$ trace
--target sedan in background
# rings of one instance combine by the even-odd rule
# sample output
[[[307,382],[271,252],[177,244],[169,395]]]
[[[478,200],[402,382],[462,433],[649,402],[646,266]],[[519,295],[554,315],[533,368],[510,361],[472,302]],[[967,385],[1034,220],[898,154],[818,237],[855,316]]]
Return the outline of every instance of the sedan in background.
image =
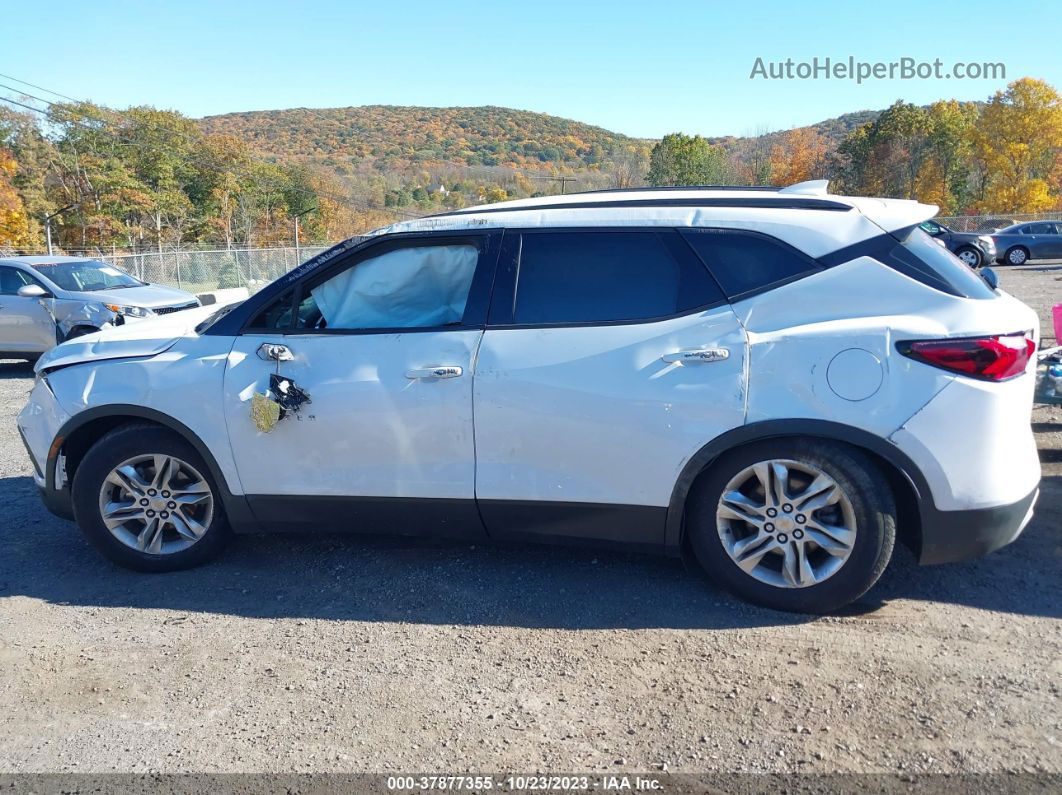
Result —
[[[1062,259],[1062,221],[1037,221],[1019,223],[999,230],[992,234],[998,254],[998,261],[1003,264],[1019,266],[1032,259]]]
[[[970,267],[975,269],[994,262],[997,255],[995,244],[991,236],[983,234],[958,232],[933,220],[927,220],[920,225],[923,230],[940,242],[959,259]]]
[[[102,261],[70,256],[29,256],[0,258],[0,358],[23,358],[32,360],[61,342],[122,324],[129,320],[137,320],[197,307],[201,304],[194,294],[174,288],[143,282]]]

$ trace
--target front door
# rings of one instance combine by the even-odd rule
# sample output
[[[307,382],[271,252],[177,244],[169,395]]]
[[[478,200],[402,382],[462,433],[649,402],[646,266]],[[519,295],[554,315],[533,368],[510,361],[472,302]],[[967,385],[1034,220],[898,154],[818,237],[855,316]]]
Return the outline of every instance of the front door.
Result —
[[[14,353],[43,353],[56,345],[56,326],[49,306],[55,299],[23,297],[17,294],[21,287],[39,283],[31,276],[18,268],[0,265],[0,351]]]
[[[480,340],[496,252],[494,235],[472,234],[449,239],[417,237],[383,242],[355,253],[321,274],[311,274],[260,314],[235,342],[226,372],[225,396],[229,436],[243,491],[262,523],[406,534],[483,535],[474,500],[474,452],[472,417],[472,369]],[[263,431],[252,418],[253,395],[265,393],[274,372],[310,397],[308,402],[280,419],[272,430]]]
[[[739,322],[708,271],[674,230],[626,229],[506,232],[489,324],[478,357],[475,384],[477,495],[484,520],[492,537],[529,538],[545,535],[663,546],[668,502],[685,462],[708,441],[744,422],[746,338]]]

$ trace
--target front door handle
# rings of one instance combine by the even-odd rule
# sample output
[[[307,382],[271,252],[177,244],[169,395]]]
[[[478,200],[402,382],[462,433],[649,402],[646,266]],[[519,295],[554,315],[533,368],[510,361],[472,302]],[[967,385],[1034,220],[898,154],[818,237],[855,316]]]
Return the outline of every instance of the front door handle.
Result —
[[[291,361],[294,357],[291,351],[286,345],[273,343],[264,343],[257,349],[257,355],[263,360],[280,362],[285,361]]]
[[[463,373],[463,368],[459,366],[438,366],[436,367],[412,369],[406,372],[406,377],[410,379],[439,379],[460,377]]]
[[[729,350],[725,348],[708,348],[700,349],[681,350],[666,354],[661,357],[664,362],[672,363],[687,364],[707,363],[725,360],[729,358]]]

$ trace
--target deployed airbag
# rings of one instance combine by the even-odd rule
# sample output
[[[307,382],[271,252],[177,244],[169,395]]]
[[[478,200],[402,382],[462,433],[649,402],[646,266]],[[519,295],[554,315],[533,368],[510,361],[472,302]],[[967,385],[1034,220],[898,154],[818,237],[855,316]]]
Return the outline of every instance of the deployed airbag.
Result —
[[[344,329],[427,327],[455,323],[461,320],[478,257],[478,248],[470,245],[453,245],[403,248],[363,261],[310,291],[328,327]]]

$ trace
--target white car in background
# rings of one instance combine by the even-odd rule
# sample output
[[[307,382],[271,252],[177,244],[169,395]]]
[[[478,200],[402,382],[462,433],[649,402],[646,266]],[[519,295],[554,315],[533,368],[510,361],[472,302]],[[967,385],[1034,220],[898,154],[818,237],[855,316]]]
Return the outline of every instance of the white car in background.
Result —
[[[138,570],[165,572],[214,557],[233,531],[327,529],[627,545],[668,554],[690,551],[716,581],[753,602],[787,610],[827,612],[860,597],[881,576],[899,537],[927,564],[987,554],[1014,539],[1031,517],[1041,473],[1029,421],[1038,320],[1028,307],[987,283],[918,228],[937,208],[913,202],[831,196],[822,182],[781,189],[639,189],[506,202],[400,223],[317,256],[236,307],[209,315],[205,308],[61,346],[39,360],[37,384],[18,420],[46,506],[76,521],[109,559]]]
[[[61,342],[123,324],[128,320],[138,320],[197,307],[201,304],[196,296],[180,289],[143,282],[104,262],[83,257],[50,255],[0,258],[0,358],[24,358],[32,360]]]

